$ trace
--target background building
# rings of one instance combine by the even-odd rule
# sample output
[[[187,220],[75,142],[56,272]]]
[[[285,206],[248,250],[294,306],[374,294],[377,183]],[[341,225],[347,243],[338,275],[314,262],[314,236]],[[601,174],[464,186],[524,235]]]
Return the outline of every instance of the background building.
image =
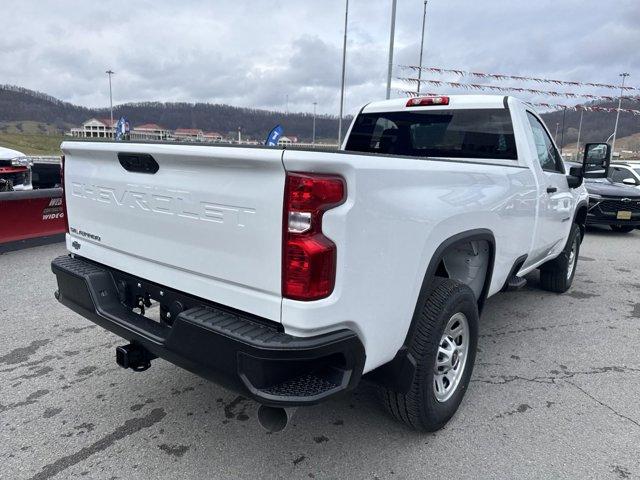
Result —
[[[204,141],[209,142],[222,142],[224,139],[223,135],[217,132],[207,132],[203,134]]]
[[[153,123],[148,123],[132,128],[130,132],[130,139],[133,140],[158,141],[164,141],[172,139],[170,130]]]
[[[75,137],[88,138],[113,138],[115,128],[117,121],[115,118],[112,124],[110,119],[101,119],[91,118],[82,124],[82,127],[71,129],[71,135]]]
[[[187,141],[204,141],[204,132],[200,129],[196,129],[178,128],[173,132],[173,136],[176,140]]]

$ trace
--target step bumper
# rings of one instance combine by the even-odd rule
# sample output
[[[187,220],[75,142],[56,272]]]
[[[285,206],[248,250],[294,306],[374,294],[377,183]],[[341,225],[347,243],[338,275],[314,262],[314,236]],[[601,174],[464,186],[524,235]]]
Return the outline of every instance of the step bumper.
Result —
[[[64,305],[100,326],[131,342],[142,346],[155,355],[215,382],[244,394],[263,404],[271,406],[299,406],[317,404],[341,392],[355,388],[360,379],[365,361],[364,347],[355,333],[345,329],[314,337],[294,337],[283,332],[280,324],[203,300],[78,257],[65,256],[54,259],[51,266],[58,282],[57,298]],[[142,297],[160,302],[173,312],[171,324],[154,320],[134,311],[135,300]]]

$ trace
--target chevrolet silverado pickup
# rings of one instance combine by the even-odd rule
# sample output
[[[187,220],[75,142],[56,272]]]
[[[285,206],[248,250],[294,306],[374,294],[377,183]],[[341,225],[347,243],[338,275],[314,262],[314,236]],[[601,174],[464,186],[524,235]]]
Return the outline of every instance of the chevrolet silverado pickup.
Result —
[[[435,431],[454,415],[469,384],[476,353],[480,313],[487,298],[501,291],[523,286],[526,274],[538,268],[541,288],[560,294],[571,287],[587,217],[588,199],[582,177],[606,176],[608,161],[601,152],[607,145],[588,144],[584,165],[567,172],[547,127],[531,106],[511,96],[423,96],[369,103],[356,114],[340,150],[325,151],[284,148],[99,141],[65,141],[62,145],[68,255],[51,262],[59,286],[55,296],[65,306],[130,342],[115,350],[118,365],[142,372],[157,356],[242,393],[261,403],[257,417],[276,431],[286,423],[288,409],[318,403],[356,387],[363,378],[378,384],[382,401],[392,416],[417,430]]]

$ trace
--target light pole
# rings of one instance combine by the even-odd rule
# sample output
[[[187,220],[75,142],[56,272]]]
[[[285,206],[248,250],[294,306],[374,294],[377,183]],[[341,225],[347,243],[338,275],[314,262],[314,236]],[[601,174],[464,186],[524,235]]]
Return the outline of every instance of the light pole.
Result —
[[[112,91],[112,87],[111,76],[115,73],[110,69],[104,72],[108,74],[109,82],[110,105],[110,129],[113,129],[113,112]]]
[[[313,119],[312,138],[312,145],[315,145],[316,133],[316,110],[317,102],[313,102]]]
[[[342,140],[342,130],[343,110],[344,104],[345,82],[346,57],[347,35],[348,13],[349,0],[346,0],[345,11],[344,33],[343,44],[342,68],[341,79],[340,109],[339,110],[338,137],[338,147],[340,147]]]
[[[420,94],[421,82],[422,67],[423,61],[423,57],[424,41],[425,35],[426,13],[428,0],[424,0],[423,17],[422,26],[421,43],[420,48],[419,65],[418,76],[417,93]]]
[[[613,158],[618,125],[622,98],[623,96],[625,81],[630,74],[625,72],[618,75],[622,77],[622,81],[619,99],[613,135],[611,151],[611,158]]]
[[[560,153],[560,154],[562,158],[563,151],[564,137],[565,125],[566,109],[566,105],[563,109],[562,128],[561,134]]]
[[[395,34],[395,28],[396,12],[397,0],[392,0],[391,24],[390,33],[389,53],[388,70],[387,78],[386,99],[390,98],[393,63],[394,38]]]
[[[578,133],[576,145],[576,160],[579,160],[580,156],[580,144],[581,130],[583,117],[584,109],[581,109]]]

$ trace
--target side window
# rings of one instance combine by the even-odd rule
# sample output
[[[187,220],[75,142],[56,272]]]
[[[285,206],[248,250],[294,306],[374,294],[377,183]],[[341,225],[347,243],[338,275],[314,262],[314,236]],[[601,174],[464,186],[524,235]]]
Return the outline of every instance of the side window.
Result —
[[[625,168],[617,167],[613,167],[611,173],[610,177],[612,181],[618,183],[622,183],[624,179],[631,178],[635,180],[631,172]]]
[[[555,172],[564,173],[560,156],[546,130],[538,118],[529,112],[526,113],[532,130],[539,162],[543,170]]]

